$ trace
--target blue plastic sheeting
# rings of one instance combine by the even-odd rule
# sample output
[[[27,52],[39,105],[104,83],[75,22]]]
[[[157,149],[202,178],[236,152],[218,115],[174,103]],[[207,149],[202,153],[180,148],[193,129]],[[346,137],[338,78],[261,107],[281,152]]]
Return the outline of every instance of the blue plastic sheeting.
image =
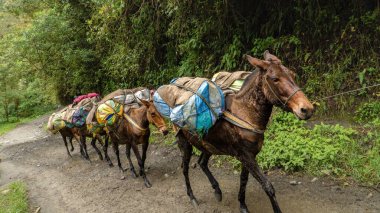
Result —
[[[197,94],[192,95],[184,104],[177,105],[172,108],[162,99],[158,92],[155,92],[153,99],[155,105],[160,114],[169,119],[174,123],[180,127],[190,131],[198,133],[202,135],[208,132],[209,129],[213,126],[224,110],[225,104],[224,96],[221,89],[213,83],[208,81],[204,81],[200,86],[196,92]],[[208,102],[208,105],[205,103],[200,96]],[[175,79],[171,81],[175,83]],[[212,88],[209,84],[213,84]],[[212,109],[207,106],[210,105]],[[216,115],[211,111],[213,110]]]

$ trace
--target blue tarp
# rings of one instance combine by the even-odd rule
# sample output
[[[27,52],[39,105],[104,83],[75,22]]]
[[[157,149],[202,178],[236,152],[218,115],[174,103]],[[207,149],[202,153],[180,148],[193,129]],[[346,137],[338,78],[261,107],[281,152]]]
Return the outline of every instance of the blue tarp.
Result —
[[[225,102],[223,93],[221,89],[216,85],[212,82],[204,80],[196,91],[193,91],[197,93],[193,95],[184,103],[179,105],[175,105],[172,109],[161,97],[160,94],[156,91],[153,97],[154,104],[159,112],[165,117],[170,119],[174,123],[180,127],[190,131],[195,132],[202,135],[208,132],[209,129],[214,125],[216,121],[221,115],[224,110],[225,106]],[[202,98],[209,103],[207,105],[202,99]],[[171,83],[175,83],[176,79],[171,82]],[[210,105],[212,109],[209,108]],[[165,85],[161,87],[165,87]]]

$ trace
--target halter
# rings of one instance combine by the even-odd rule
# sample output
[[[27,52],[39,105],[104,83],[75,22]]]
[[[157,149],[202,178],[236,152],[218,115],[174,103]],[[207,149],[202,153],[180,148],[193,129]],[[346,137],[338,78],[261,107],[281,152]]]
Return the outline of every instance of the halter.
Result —
[[[267,79],[264,75],[264,79],[265,81],[272,93],[280,102],[283,106],[284,107],[286,107],[287,104],[290,100],[297,92],[301,90],[299,87],[294,90],[290,96],[289,95],[285,102],[282,101],[279,96],[275,93],[273,89],[267,80]],[[289,76],[287,72],[285,72],[288,76]]]

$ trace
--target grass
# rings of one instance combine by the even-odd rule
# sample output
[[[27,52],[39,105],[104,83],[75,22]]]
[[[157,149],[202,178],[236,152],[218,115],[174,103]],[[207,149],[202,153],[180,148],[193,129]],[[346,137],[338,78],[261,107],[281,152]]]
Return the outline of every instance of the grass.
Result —
[[[17,181],[9,184],[4,187],[0,190],[0,212],[3,213],[19,213],[28,212],[28,206],[27,193],[26,186],[23,182],[19,181]]]
[[[4,122],[0,122],[0,136],[10,131],[15,128],[20,124],[28,122],[36,118],[34,117],[30,117],[26,118],[22,118],[18,120],[14,120],[9,122],[2,121]]]

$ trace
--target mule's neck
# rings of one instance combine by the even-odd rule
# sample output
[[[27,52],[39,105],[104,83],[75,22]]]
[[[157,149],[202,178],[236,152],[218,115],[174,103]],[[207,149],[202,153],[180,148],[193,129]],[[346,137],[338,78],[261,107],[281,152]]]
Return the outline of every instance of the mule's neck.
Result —
[[[130,114],[131,117],[140,127],[145,128],[149,127],[149,122],[147,117],[148,109],[146,106],[142,106],[136,109],[132,109],[131,113]]]
[[[264,75],[258,70],[248,76],[243,85],[241,89],[233,98],[230,108],[231,112],[233,113],[243,120],[247,121],[263,130],[266,129],[267,124],[271,115],[273,106],[267,99],[264,94],[263,87],[263,81]]]

